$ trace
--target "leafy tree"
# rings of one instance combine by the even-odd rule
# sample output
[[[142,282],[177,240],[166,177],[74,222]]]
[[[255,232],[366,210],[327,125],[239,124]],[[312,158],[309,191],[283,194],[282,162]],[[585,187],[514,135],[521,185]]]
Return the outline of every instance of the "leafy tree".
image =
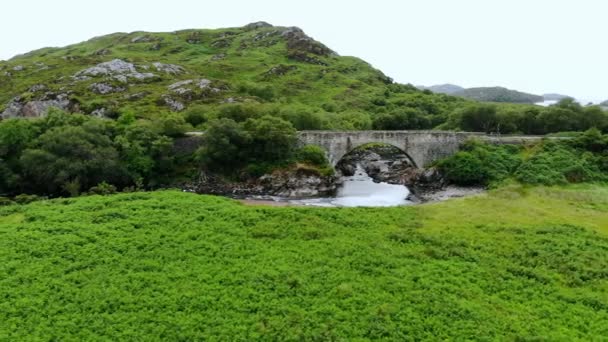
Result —
[[[171,139],[166,136],[158,134],[151,125],[144,123],[133,123],[124,129],[122,133],[115,138],[115,145],[119,152],[121,161],[124,165],[132,181],[139,186],[143,185],[144,181],[155,177],[155,173],[164,173],[166,169],[171,167],[172,158],[170,154],[172,143]]]
[[[456,117],[459,122],[459,126],[462,130],[469,131],[490,133],[496,131],[498,122],[496,106],[488,104],[474,104],[461,109],[456,113]]]
[[[259,119],[249,119],[244,123],[243,128],[251,136],[251,141],[248,147],[248,154],[251,159],[255,161],[268,161],[270,162],[288,158],[292,153],[295,147],[297,137],[295,128],[288,122],[280,118],[269,116],[265,116]]]
[[[66,185],[71,182],[77,182],[79,186],[70,185],[71,191],[86,189],[103,181],[107,181],[115,183],[121,183],[125,181],[125,174],[118,159],[119,155],[108,136],[95,128],[85,126],[81,127],[65,126],[51,129],[39,137],[33,147],[24,151],[20,159],[26,180],[31,185],[30,190],[34,192],[43,191],[51,194],[61,192]]]
[[[208,110],[203,106],[198,106],[194,105],[196,106],[191,106],[184,111],[183,114],[185,121],[195,128],[201,125],[207,121],[207,114]]]
[[[186,122],[183,116],[177,113],[169,113],[160,118],[157,122],[158,129],[161,134],[172,137],[178,137],[184,135],[185,131],[186,133],[190,127]]]
[[[236,121],[224,118],[210,121],[203,137],[203,145],[197,152],[197,157],[202,164],[209,169],[224,172],[233,172],[238,168],[242,167],[247,161],[247,152],[246,148],[249,144],[251,140],[250,136]]]

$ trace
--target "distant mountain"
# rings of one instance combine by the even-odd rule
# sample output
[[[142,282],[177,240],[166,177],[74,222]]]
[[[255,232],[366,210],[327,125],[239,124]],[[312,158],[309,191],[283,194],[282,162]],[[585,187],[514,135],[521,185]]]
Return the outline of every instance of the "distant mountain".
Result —
[[[480,87],[476,88],[471,88],[451,94],[453,95],[484,102],[494,102],[517,103],[529,103],[531,104],[545,101],[543,97],[537,95],[525,93],[501,87]]]
[[[599,104],[601,105],[599,106],[608,107],[608,100],[605,101]]]
[[[543,94],[543,97],[545,101],[559,101],[563,99],[572,98],[574,98],[573,97],[565,95],[553,93],[548,93],[550,94]]]
[[[428,87],[418,87],[420,88],[429,90],[435,93],[449,94],[453,94],[464,90],[466,89],[462,87],[457,85],[451,84],[444,84],[440,85],[435,85]]]

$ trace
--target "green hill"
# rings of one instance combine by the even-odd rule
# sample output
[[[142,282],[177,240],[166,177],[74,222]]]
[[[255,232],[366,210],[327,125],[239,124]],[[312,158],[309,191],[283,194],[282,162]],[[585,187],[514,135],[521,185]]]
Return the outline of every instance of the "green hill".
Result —
[[[440,107],[454,101],[423,93],[411,86],[395,85],[390,78],[358,58],[340,56],[324,45],[307,36],[301,29],[293,27],[277,27],[262,22],[236,28],[209,30],[188,30],[166,33],[135,32],[111,34],[62,48],[43,48],[0,63],[0,112],[3,118],[40,116],[50,107],[58,107],[65,110],[115,118],[123,110],[133,110],[140,116],[152,117],[165,111],[182,111],[193,106],[201,106],[210,110],[223,104],[238,103],[302,106],[311,110],[332,113],[355,111],[375,112],[378,108],[386,105],[387,93],[424,97],[426,102],[438,101]]]
[[[454,96],[459,96],[474,100],[485,102],[494,102],[517,103],[524,103],[531,104],[541,102],[545,99],[541,96],[525,93],[501,87],[480,87],[478,88],[469,88],[459,92],[453,93]]]

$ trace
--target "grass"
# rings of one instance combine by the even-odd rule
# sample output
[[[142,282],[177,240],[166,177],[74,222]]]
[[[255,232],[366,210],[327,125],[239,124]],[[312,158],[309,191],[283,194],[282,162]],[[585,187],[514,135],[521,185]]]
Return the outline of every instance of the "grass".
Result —
[[[415,207],[387,208],[301,208],[249,207],[228,199],[170,191],[63,199],[0,208],[0,340],[425,340],[602,340],[608,332],[608,186],[583,186],[543,188],[505,187],[477,197]]]

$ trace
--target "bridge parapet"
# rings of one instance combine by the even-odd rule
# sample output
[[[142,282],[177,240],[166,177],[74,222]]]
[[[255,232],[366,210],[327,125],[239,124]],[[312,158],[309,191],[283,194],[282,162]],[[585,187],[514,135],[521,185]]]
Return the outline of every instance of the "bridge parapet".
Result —
[[[393,145],[406,153],[414,163],[416,167],[422,168],[438,160],[451,156],[459,150],[463,142],[471,138],[477,138],[495,144],[523,144],[538,141],[544,137],[537,136],[493,136],[482,133],[473,132],[433,131],[429,130],[425,131],[298,131],[299,145],[317,145],[325,149],[333,167],[348,153],[359,146],[371,143],[381,143]]]

